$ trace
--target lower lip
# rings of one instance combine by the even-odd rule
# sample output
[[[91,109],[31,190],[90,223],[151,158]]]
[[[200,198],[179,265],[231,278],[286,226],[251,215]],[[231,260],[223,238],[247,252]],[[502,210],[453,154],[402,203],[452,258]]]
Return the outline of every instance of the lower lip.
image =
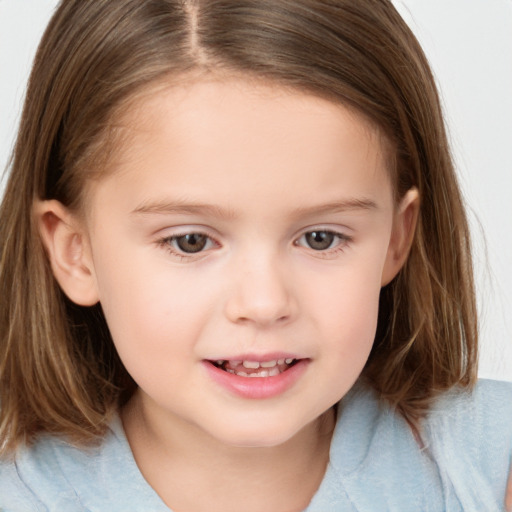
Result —
[[[295,385],[306,370],[309,363],[309,359],[302,359],[286,370],[278,375],[270,377],[242,377],[228,372],[218,368],[208,361],[202,361],[209,375],[215,382],[235,395],[245,398],[254,399],[262,399],[271,398],[284,393]]]

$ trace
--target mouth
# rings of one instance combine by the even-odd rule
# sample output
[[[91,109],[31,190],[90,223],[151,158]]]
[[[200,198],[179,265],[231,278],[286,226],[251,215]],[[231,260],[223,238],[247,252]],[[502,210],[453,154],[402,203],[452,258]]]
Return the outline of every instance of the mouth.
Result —
[[[261,357],[248,355],[240,356],[236,359],[225,359],[203,360],[207,373],[212,380],[230,393],[245,399],[269,399],[283,394],[296,385],[307,371],[311,362],[310,358],[295,358],[290,354],[276,354],[272,356]]]
[[[243,360],[223,360],[209,361],[213,366],[230,374],[236,375],[240,377],[255,378],[275,377],[290,369],[298,363],[301,359],[289,358],[284,358],[265,361]]]

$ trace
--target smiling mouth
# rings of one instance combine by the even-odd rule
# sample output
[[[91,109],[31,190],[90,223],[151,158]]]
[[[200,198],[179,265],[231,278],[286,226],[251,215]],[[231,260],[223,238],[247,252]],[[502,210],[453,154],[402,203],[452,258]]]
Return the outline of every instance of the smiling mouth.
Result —
[[[261,362],[246,360],[224,360],[210,361],[214,366],[228,373],[243,377],[261,378],[266,377],[274,377],[279,375],[295,365],[300,359],[288,358]]]

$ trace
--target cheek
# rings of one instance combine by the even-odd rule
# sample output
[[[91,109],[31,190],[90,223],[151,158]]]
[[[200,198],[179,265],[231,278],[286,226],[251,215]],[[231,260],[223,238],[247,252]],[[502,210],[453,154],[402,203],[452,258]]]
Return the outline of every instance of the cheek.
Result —
[[[331,305],[325,317],[325,324],[328,328],[328,332],[324,333],[327,339],[322,359],[325,364],[326,375],[331,375],[331,400],[336,401],[342,398],[351,387],[360,375],[367,361],[374,342],[377,324],[379,299],[379,287],[372,284],[364,288],[358,281],[358,287],[350,293],[341,293],[336,297],[332,297]]]
[[[169,380],[181,379],[188,370],[183,361],[190,362],[195,360],[196,339],[200,338],[202,321],[197,300],[195,309],[191,304],[194,293],[184,287],[187,292],[181,293],[177,282],[170,286],[154,276],[145,274],[143,280],[132,275],[119,289],[113,281],[102,303],[109,328],[117,351],[127,370],[142,389],[152,389],[156,386],[165,386]]]
[[[379,262],[373,261],[368,261],[368,265],[348,266],[342,269],[328,281],[324,282],[322,286],[314,287],[308,286],[312,293],[308,293],[305,309],[311,311],[315,318],[330,353],[345,366],[348,360],[355,364],[364,364],[374,341],[377,323],[380,291],[380,280],[381,276]]]
[[[343,355],[347,356],[368,350],[372,345],[375,335],[377,323],[379,290],[360,290],[359,292],[331,298],[329,307],[326,306],[324,316],[326,325],[337,348]]]
[[[179,268],[170,266],[165,262],[153,259],[150,265],[144,254],[137,255],[136,251],[131,251],[132,257],[126,260],[118,259],[109,263],[107,258],[102,260],[105,264],[97,269],[98,286],[100,293],[100,299],[115,345],[122,358],[130,357],[156,360],[179,352],[190,351],[214,309],[215,303],[215,287],[211,282],[206,286],[194,276]]]

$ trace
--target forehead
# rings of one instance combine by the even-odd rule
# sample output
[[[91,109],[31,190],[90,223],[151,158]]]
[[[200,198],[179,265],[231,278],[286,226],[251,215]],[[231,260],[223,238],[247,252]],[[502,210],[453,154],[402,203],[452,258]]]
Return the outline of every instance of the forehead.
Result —
[[[207,130],[212,127],[229,129],[235,123],[242,121],[247,128],[263,123],[266,133],[278,132],[280,137],[300,131],[307,137],[314,137],[318,127],[323,128],[318,137],[325,137],[329,129],[332,133],[350,130],[379,145],[382,152],[388,152],[390,145],[380,129],[364,115],[355,109],[336,101],[294,88],[256,78],[231,76],[222,74],[202,75],[191,74],[179,80],[175,78],[160,81],[147,87],[122,104],[113,114],[114,123],[126,137],[137,137],[142,141],[145,136],[153,137],[155,129],[174,120],[197,132],[199,122]],[[119,156],[132,146],[133,138]],[[311,130],[305,130],[304,121],[311,126]]]
[[[341,104],[309,94],[265,83],[236,79],[226,80],[212,79],[191,81],[177,85],[163,82],[149,89],[127,104],[115,122],[122,134],[113,150],[104,180],[130,181],[134,192],[152,189],[152,193],[187,196],[200,190],[217,191],[219,198],[225,193],[227,198],[233,199],[231,191],[235,190],[240,196],[247,195],[285,200],[295,189],[312,194],[324,194],[332,188],[340,188],[340,177],[345,176],[344,185],[349,195],[351,187],[362,193],[370,194],[383,185],[389,188],[389,174],[386,168],[388,145],[381,133],[364,117]]]

